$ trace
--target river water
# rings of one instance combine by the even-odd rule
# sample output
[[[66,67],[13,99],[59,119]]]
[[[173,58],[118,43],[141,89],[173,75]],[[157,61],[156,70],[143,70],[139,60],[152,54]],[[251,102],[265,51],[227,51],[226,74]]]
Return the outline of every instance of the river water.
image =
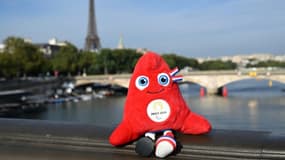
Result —
[[[270,131],[274,133],[285,133],[285,84],[279,83],[274,81],[270,88],[268,84],[268,80],[244,80],[227,85],[228,93],[228,97],[214,96],[208,96],[200,97],[199,92],[200,86],[192,84],[185,84],[179,85],[184,98],[190,107],[192,111],[196,112],[206,117],[212,124],[213,128],[218,129],[245,130]],[[89,123],[102,126],[113,127],[117,125],[121,120],[124,106],[125,96],[121,96],[117,97],[110,97],[102,99],[96,99],[89,101],[81,101],[76,103],[72,102],[61,104],[48,104],[48,109],[44,112],[31,115],[23,115],[17,118],[39,119],[41,120],[66,121],[80,123]]]

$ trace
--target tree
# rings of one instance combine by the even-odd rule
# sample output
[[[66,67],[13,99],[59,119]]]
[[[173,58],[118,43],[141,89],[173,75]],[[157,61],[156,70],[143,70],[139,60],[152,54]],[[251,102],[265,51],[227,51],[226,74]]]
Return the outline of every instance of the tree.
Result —
[[[136,52],[135,50],[131,49],[118,49],[113,51],[113,57],[114,57],[116,61],[115,62],[117,67],[116,71],[117,69],[116,73],[131,73],[133,70],[137,61],[141,55],[141,54]]]
[[[97,53],[85,51],[81,52],[80,51],[78,63],[78,67],[81,72],[85,72],[89,74],[95,73],[97,72],[95,68],[96,68],[97,61],[98,57],[97,59]]]
[[[15,53],[18,48],[22,48],[25,44],[25,43],[24,39],[18,37],[14,37],[13,36],[6,38],[4,41],[5,47],[4,52],[12,54]]]
[[[13,66],[16,66],[16,61],[14,60],[12,55],[8,53],[3,52],[5,53],[0,54],[0,68],[1,68],[0,72],[0,76],[6,77],[7,78],[11,78],[17,76],[18,72],[18,69]]]
[[[92,71],[94,71],[99,74],[103,74],[102,73],[106,74],[125,73],[130,73],[132,72],[137,61],[141,55],[141,54],[132,49],[124,49],[116,50],[108,49],[104,48],[106,49],[101,49],[99,53],[95,56],[96,58],[96,64],[91,66]]]
[[[198,66],[198,61],[196,59],[190,58],[185,57],[174,54],[163,54],[162,56],[166,62],[167,62],[171,69],[172,68],[177,67],[181,69],[184,69],[182,68],[189,66],[187,67],[197,68]]]
[[[237,64],[230,61],[222,62],[224,61],[218,60],[214,60],[210,61],[207,61],[199,65],[199,69],[204,70],[232,70],[237,68]]]
[[[23,72],[26,74],[33,76],[35,76],[40,73],[44,71],[44,66],[46,63],[45,57],[44,57],[43,53],[40,52],[39,48],[29,43],[28,43],[24,45],[22,49],[21,47],[22,53],[19,52],[23,58]],[[16,52],[15,54],[17,54]]]
[[[67,45],[60,48],[59,52],[53,56],[51,61],[52,63],[52,68],[54,71],[58,71],[63,74],[65,75],[70,74],[76,74],[79,69],[78,65],[77,64],[78,58],[79,56],[77,48],[72,44],[68,42],[67,41]]]
[[[114,57],[113,56],[113,51],[110,49],[105,49],[107,48],[103,49],[99,52],[98,59],[98,68],[102,69],[101,70],[101,73],[107,74],[112,73],[116,73],[116,64],[115,60],[116,61]]]
[[[44,54],[40,52],[39,48],[32,44],[24,41],[22,38],[14,37],[9,37],[4,41],[5,45],[5,49],[4,50],[5,54],[3,54],[2,58],[6,60],[2,60],[3,69],[5,73],[4,75],[9,76],[13,76],[29,75],[34,76],[43,71],[44,66],[46,63],[46,61],[43,55]],[[15,71],[17,72],[16,75],[15,75]],[[12,73],[7,73],[10,72]]]
[[[251,67],[278,67],[285,68],[285,62],[270,60],[266,61],[262,61],[258,63],[253,65],[254,64],[247,64],[246,68],[247,66],[248,68]]]

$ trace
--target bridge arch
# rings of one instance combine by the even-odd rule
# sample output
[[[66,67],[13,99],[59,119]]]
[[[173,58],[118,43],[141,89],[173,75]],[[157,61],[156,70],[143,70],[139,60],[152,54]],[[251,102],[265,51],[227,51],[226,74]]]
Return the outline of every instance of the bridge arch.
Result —
[[[285,76],[277,75],[272,76],[268,75],[261,75],[254,77],[247,75],[215,75],[217,76],[210,75],[212,76],[206,75],[198,75],[192,76],[188,75],[190,76],[184,76],[184,78],[183,78],[185,82],[190,82],[195,83],[206,88],[208,94],[214,94],[218,93],[218,89],[230,83],[248,79],[266,79],[275,81],[283,83],[285,83]]]
[[[126,75],[126,76],[115,75],[117,76],[109,75],[104,75],[100,76],[96,76],[80,77],[75,77],[75,86],[83,85],[86,84],[97,83],[105,85],[107,84],[120,86],[121,87],[128,88],[129,86],[130,76]]]
[[[275,77],[271,77],[270,80],[273,80],[278,82],[283,83],[285,84],[285,79],[277,76]]]
[[[252,79],[261,80],[269,80],[278,82],[283,83],[285,84],[285,80],[283,79],[278,78],[280,77],[275,77],[265,76],[267,77],[263,76],[265,77],[256,77],[258,78],[252,77],[247,77],[246,79],[246,77],[239,79],[231,81],[223,81],[225,82],[220,84],[219,83],[218,88],[222,87],[231,83],[238,82],[244,80]]]
[[[207,71],[203,72],[203,71],[187,73],[184,74],[183,77],[184,82],[188,82],[195,83],[206,88],[208,94],[215,94],[218,92],[218,88],[219,88],[233,82],[248,79],[254,78],[263,79],[267,79],[277,81],[283,83],[285,83],[285,70],[279,70],[275,71],[270,71],[272,72],[264,71],[247,72],[227,71]],[[123,74],[121,75],[101,75],[82,77],[75,77],[76,86],[77,85],[85,83],[95,82],[105,84],[114,84],[128,88],[130,80],[131,74]],[[253,76],[251,76],[251,73],[254,73]]]

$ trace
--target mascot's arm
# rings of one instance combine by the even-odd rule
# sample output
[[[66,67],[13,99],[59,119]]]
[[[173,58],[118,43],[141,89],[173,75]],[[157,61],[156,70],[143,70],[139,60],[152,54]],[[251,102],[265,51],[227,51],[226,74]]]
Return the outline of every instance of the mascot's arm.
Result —
[[[191,112],[190,112],[186,118],[183,125],[181,129],[181,133],[182,132],[186,134],[200,134],[209,132],[211,129],[211,124],[203,117],[195,113]]]
[[[113,132],[109,138],[110,143],[114,146],[119,146],[124,145],[138,138],[138,135],[133,133],[133,132],[130,127],[129,124],[123,121]]]

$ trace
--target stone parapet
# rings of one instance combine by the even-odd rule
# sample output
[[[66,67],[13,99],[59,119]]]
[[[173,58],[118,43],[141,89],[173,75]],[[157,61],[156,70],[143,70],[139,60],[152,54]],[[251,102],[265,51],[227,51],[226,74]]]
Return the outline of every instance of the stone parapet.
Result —
[[[142,159],[134,152],[135,142],[126,146],[117,148],[109,145],[108,138],[113,128],[76,123],[57,122],[34,120],[4,119],[0,119],[0,159],[43,159],[48,157],[50,159],[76,159],[80,160],[91,159]],[[177,139],[181,145],[180,151],[175,155],[170,156],[169,159],[230,159],[285,159],[285,135],[276,135],[269,132],[222,130],[213,130],[211,133],[197,136],[177,134]]]

